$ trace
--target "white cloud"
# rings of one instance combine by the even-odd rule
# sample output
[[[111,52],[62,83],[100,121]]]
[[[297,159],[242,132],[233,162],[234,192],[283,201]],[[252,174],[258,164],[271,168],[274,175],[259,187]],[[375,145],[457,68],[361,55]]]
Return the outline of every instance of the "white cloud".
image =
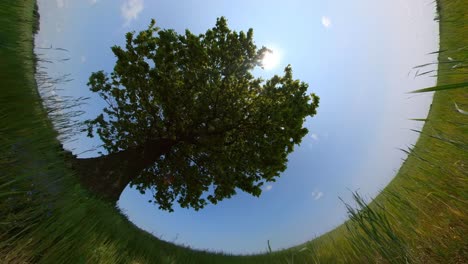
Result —
[[[319,140],[319,138],[318,134],[313,133],[308,136],[312,139],[307,142],[309,143],[307,143],[310,148],[313,148],[315,143],[316,145],[317,144],[316,142],[320,141]]]
[[[269,191],[274,187],[272,185],[268,185],[267,186],[266,185],[264,189],[265,191]]]
[[[131,21],[137,19],[139,14],[143,11],[143,0],[125,0],[121,7],[121,14],[125,21],[125,26],[129,25]]]
[[[87,59],[86,58],[85,56],[81,56],[80,59],[81,63],[85,63]]]
[[[65,0],[56,0],[56,4],[58,8],[61,8],[65,7]]]
[[[322,17],[321,21],[323,26],[326,28],[327,28],[331,27],[332,23],[330,18],[326,16],[322,16]]]
[[[318,192],[315,198],[313,199],[318,200],[323,196],[323,192]]]
[[[309,136],[314,140],[317,141],[319,138],[317,134],[314,133]]]
[[[313,191],[312,194],[312,196],[314,200],[318,200],[322,198],[324,194],[323,192],[319,191]]]
[[[42,40],[38,43],[40,43],[39,46],[40,48],[44,48],[48,47],[49,43],[49,40],[45,39]]]
[[[89,1],[91,5],[95,5],[98,1],[99,0],[89,0]]]

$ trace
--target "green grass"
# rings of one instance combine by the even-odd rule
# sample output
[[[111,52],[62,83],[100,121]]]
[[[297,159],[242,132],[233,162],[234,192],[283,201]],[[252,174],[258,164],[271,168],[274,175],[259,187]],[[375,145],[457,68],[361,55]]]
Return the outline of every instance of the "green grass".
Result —
[[[439,0],[441,36],[439,62],[438,88],[456,84],[457,88],[436,91],[430,112],[417,144],[408,152],[409,156],[394,179],[373,202],[367,204],[355,193],[357,208],[349,206],[350,220],[336,229],[308,243],[286,250],[253,256],[234,256],[191,250],[162,241],[134,226],[112,206],[93,197],[79,186],[65,162],[67,154],[62,152],[55,132],[46,114],[57,109],[44,108],[39,99],[34,78],[35,58],[33,52],[32,32],[38,27],[34,15],[34,1],[10,1],[0,2],[0,24],[9,26],[0,26],[0,263],[408,263],[466,263],[468,259],[467,216],[468,180],[468,116],[457,110],[455,104],[461,109],[468,110],[468,91],[459,84],[467,82],[468,48],[468,2],[463,0]],[[456,63],[449,63],[448,56],[463,63],[452,69]],[[61,123],[62,128],[68,125]]]

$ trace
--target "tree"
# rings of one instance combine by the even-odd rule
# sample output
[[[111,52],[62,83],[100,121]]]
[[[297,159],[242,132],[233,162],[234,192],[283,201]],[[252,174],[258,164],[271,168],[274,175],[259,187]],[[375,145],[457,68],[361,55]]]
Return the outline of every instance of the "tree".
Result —
[[[97,158],[75,159],[73,163],[83,184],[103,198],[115,202],[127,184],[135,185],[142,193],[152,189],[155,203],[159,204],[159,208],[171,211],[175,201],[183,207],[200,209],[210,202],[214,204],[235,194],[237,189],[259,197],[263,183],[274,181],[286,168],[287,156],[309,131],[302,126],[306,117],[315,115],[319,100],[315,94],[306,95],[308,84],[292,78],[292,67],[286,66],[283,76],[275,76],[265,81],[252,75],[251,71],[261,64],[262,59],[269,50],[264,47],[258,50],[253,41],[253,30],[249,29],[247,33],[232,31],[228,28],[226,18],[217,19],[216,26],[199,35],[194,35],[188,29],[183,36],[172,30],[161,30],[156,27],[153,19],[147,29],[138,33],[132,32],[126,34],[126,47],[113,46],[112,50],[117,59],[113,72],[107,75],[102,71],[95,72],[90,76],[88,86],[108,103],[102,114],[86,122],[88,126],[88,136],[99,135],[108,154]]]

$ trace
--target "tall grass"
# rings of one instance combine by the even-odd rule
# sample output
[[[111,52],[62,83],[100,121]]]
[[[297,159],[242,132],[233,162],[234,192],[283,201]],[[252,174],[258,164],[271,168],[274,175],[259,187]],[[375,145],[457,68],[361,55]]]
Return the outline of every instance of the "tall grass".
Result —
[[[391,263],[407,263],[410,257],[406,243],[401,239],[399,234],[394,229],[389,219],[391,216],[386,210],[385,206],[376,201],[373,207],[370,207],[358,193],[353,193],[353,197],[359,207],[355,208],[348,204],[346,205],[350,221],[346,222],[345,224],[352,247],[355,252],[362,256],[368,256],[367,262],[373,262],[377,256]]]
[[[468,96],[466,88],[439,90],[435,94],[433,103],[418,143],[405,150],[409,155],[396,177],[375,200],[368,204],[358,194],[354,194],[356,206],[347,205],[350,220],[336,229],[303,245],[281,251],[251,256],[237,256],[193,250],[167,243],[137,228],[111,205],[95,198],[80,187],[67,165],[68,153],[64,152],[57,138],[66,139],[77,125],[71,121],[76,113],[70,104],[47,97],[40,99],[34,74],[51,83],[34,64],[38,59],[33,55],[32,34],[38,27],[34,1],[0,1],[0,24],[9,26],[0,28],[0,263],[466,263],[468,258],[467,219],[468,204],[467,165],[467,117],[457,109],[468,109]],[[465,63],[468,59],[468,24],[466,13],[468,2],[460,0],[441,0],[438,4],[441,33],[440,62],[449,57],[463,63],[456,67],[451,63],[440,64],[438,71],[438,87],[467,82]]]

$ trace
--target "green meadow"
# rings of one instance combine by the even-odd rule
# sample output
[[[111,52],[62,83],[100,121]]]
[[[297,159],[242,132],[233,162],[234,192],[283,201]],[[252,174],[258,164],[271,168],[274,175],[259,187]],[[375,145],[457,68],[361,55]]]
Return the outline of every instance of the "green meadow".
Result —
[[[45,76],[34,78],[38,59],[33,52],[33,34],[38,28],[38,13],[33,0],[21,1],[8,0],[0,2],[0,108],[0,263],[468,263],[468,125],[468,0],[439,0],[437,19],[440,23],[439,68],[437,74],[437,86],[427,90],[436,91],[428,117],[415,117],[414,122],[425,122],[416,145],[400,150],[408,153],[408,157],[391,183],[369,205],[355,192],[355,204],[347,205],[350,220],[328,233],[302,245],[280,251],[248,256],[238,256],[222,253],[199,251],[165,242],[136,227],[110,204],[97,199],[81,188],[69,167],[67,153],[62,150],[56,131],[67,131],[72,124],[64,113],[72,109],[63,109],[63,105],[43,104],[37,90],[39,83],[48,81]]]

